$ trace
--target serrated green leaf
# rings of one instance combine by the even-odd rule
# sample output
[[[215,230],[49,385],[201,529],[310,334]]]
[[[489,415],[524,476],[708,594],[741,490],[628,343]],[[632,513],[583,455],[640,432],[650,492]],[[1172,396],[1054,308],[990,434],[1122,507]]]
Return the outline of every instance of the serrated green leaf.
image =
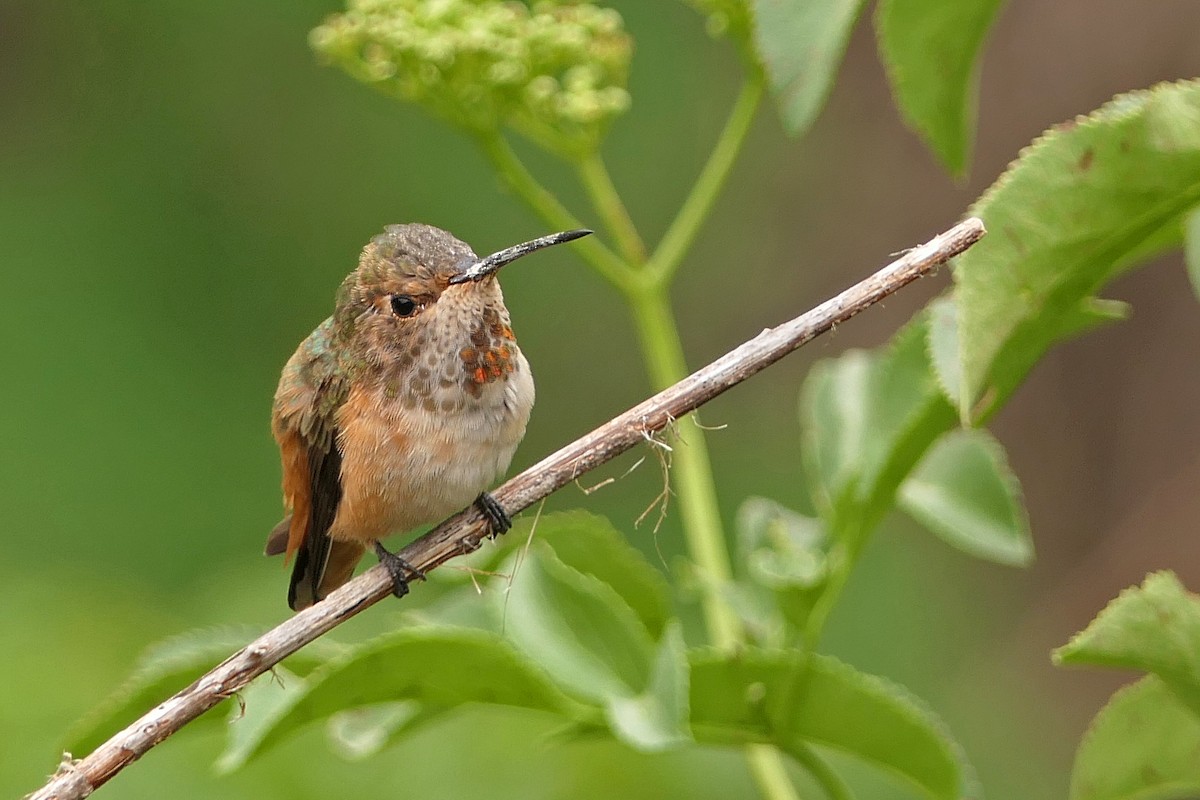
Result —
[[[1200,721],[1161,680],[1154,676],[1146,676],[1137,682],[1118,691],[1093,720],[1077,752],[1071,778],[1069,800],[1149,800],[1153,798],[1192,798],[1200,794]]]
[[[1200,715],[1200,597],[1187,591],[1172,572],[1165,571],[1150,574],[1140,587],[1127,588],[1115,599],[1081,632],[1053,653],[1058,664],[1089,664],[1149,671],[1157,675],[1196,712]]]
[[[283,668],[277,667],[270,673],[261,677],[239,692],[237,704],[228,716],[228,734],[225,749],[214,765],[218,774],[226,774],[239,768],[244,762],[247,751],[252,750],[284,711],[290,708],[307,689],[304,679]]]
[[[931,302],[927,308],[929,319],[927,342],[929,357],[936,378],[945,398],[957,407],[962,399],[963,386],[961,354],[958,336],[958,312],[953,292]],[[1119,301],[1086,297],[1076,306],[1066,310],[1058,322],[1057,340],[1065,340],[1090,331],[1102,326],[1126,319],[1130,312],[1129,304]],[[1022,376],[1039,359],[1042,353],[1030,352],[1028,364],[1021,369]],[[964,426],[970,423],[969,415],[963,414],[960,418]]]
[[[786,130],[793,136],[800,136],[814,121],[830,91],[855,21],[863,4],[863,0],[753,0],[754,41]]]
[[[437,717],[440,711],[435,709],[433,713],[424,713],[421,705],[414,701],[398,701],[351,709],[336,713],[329,718],[326,731],[331,748],[347,761],[360,761],[377,754],[401,735],[411,733],[414,728],[423,722]]]
[[[788,640],[787,624],[779,601],[774,593],[755,583],[745,580],[727,582],[714,588],[725,603],[741,621],[749,642],[762,647],[783,647]],[[813,605],[810,601],[805,608],[796,609],[802,619],[806,618]]]
[[[1188,276],[1194,292],[1200,300],[1200,209],[1196,209],[1187,215],[1185,222],[1185,258]]]
[[[1179,241],[1182,217],[1200,201],[1200,81],[1185,81],[1120,96],[1089,116],[1053,129],[1027,149],[971,210],[986,222],[991,234],[959,258],[954,272],[963,373],[962,411],[971,415],[984,414],[1000,404],[1044,351],[1064,334],[1061,319],[1139,257]],[[986,408],[975,405],[988,392]]]
[[[398,613],[403,623],[415,626],[445,626],[476,629],[490,632],[499,635],[501,628],[501,621],[493,605],[484,598],[483,592],[503,592],[502,577],[485,575],[477,578],[478,584],[464,584],[451,591],[444,592],[442,596],[410,609],[403,609]],[[434,572],[445,572],[450,570],[442,569]]]
[[[654,640],[631,607],[609,584],[564,564],[547,543],[535,541],[516,567],[507,597],[495,596],[504,618],[504,637],[537,663],[561,686],[574,695],[603,706],[613,699],[635,697],[647,687],[654,658]]]
[[[1006,565],[1025,565],[1033,558],[1033,543],[1018,481],[1008,466],[1002,446],[983,429],[949,431],[937,441],[900,488],[898,498],[901,508],[949,544],[972,555]]]
[[[810,372],[801,393],[801,421],[805,464],[813,500],[831,534],[840,539],[861,535],[890,508],[896,488],[936,437],[955,424],[954,411],[943,396],[932,373],[926,343],[928,315],[922,311],[884,350],[871,352],[852,351],[836,359],[818,362]]]
[[[800,402],[801,432],[804,446],[802,452],[814,504],[825,520],[832,520],[839,509],[853,503],[860,473],[864,470],[865,437],[867,432],[870,377],[876,361],[864,351],[850,351],[835,359],[820,361],[813,365],[802,386]]]
[[[659,636],[671,614],[670,588],[664,576],[604,517],[576,510],[522,518],[507,535],[455,562],[471,571],[437,570],[430,576],[453,573],[453,581],[462,585],[472,582],[496,587],[497,583],[489,573],[501,573],[504,589],[515,577],[507,574],[513,554],[525,549],[530,542],[548,544],[563,563],[608,585],[631,607],[654,638]],[[476,603],[476,596],[473,592],[470,598],[459,595],[446,598],[446,603],[429,612],[427,619],[488,628]]]
[[[1121,301],[1090,297],[1086,297],[1074,308],[1068,310],[1061,319],[1056,337],[1061,341],[1093,330],[1099,327],[1127,319],[1132,310],[1129,304]]]
[[[803,629],[828,576],[826,546],[828,537],[820,520],[800,514],[766,498],[752,497],[743,501],[736,518],[738,570],[743,579],[718,588],[733,610],[739,615],[753,641],[764,646],[783,646],[795,632]]]
[[[679,623],[675,621],[667,627],[659,643],[649,685],[638,697],[613,699],[607,710],[610,727],[620,740],[640,750],[654,752],[692,741],[689,726],[689,669],[686,649]]]
[[[306,724],[348,709],[391,701],[412,700],[420,702],[424,712],[432,713],[467,703],[489,703],[558,713],[570,717],[585,714],[581,707],[563,694],[539,668],[494,634],[476,630],[445,628],[407,628],[383,635],[336,658],[313,672],[295,691],[287,690],[287,697],[254,720],[253,729],[233,739],[221,762],[226,771],[235,769]]]
[[[737,513],[736,523],[738,555],[746,574],[758,584],[773,589],[812,588],[825,578],[825,557],[822,549],[827,536],[819,520],[802,515],[766,498],[752,497],[744,501]]]
[[[110,736],[133,722],[156,705],[190,684],[206,672],[259,635],[261,630],[245,627],[222,627],[186,632],[153,645],[140,657],[130,677],[94,711],[78,722],[69,733],[64,749],[78,755],[89,753]],[[284,660],[284,665],[295,674],[306,674],[345,649],[328,640],[320,640]],[[219,719],[218,715],[207,713],[201,719],[208,721]],[[197,723],[191,723],[189,730],[197,729]]]
[[[691,689],[692,729],[697,742],[713,744],[772,743],[786,751],[800,743],[821,745],[845,751],[900,775],[937,800],[957,800],[978,796],[973,772],[943,723],[922,703],[902,688],[878,677],[867,675],[833,658],[819,655],[805,656],[793,651],[746,650],[734,656],[705,651],[692,654]]]
[[[934,300],[928,305],[929,322],[927,329],[927,345],[930,362],[939,386],[948,402],[957,404],[961,393],[961,361],[958,336],[957,311],[952,294]]]
[[[950,172],[957,176],[964,173],[969,161],[974,132],[977,103],[978,67],[983,42],[1003,0],[882,0],[878,7],[875,22],[881,55],[891,83],[896,102],[908,124],[918,132]]]
[[[606,518],[581,511],[570,511],[544,516],[538,524],[534,537],[548,543],[560,561],[584,574],[592,576],[611,587],[630,606],[653,637],[658,639],[671,615],[670,588],[665,578]]]

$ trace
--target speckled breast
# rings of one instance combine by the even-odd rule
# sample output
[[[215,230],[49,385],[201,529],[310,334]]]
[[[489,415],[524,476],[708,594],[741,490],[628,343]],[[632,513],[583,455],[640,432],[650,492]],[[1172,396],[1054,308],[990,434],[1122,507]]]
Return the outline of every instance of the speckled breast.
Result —
[[[339,440],[343,454],[343,498],[330,534],[335,538],[372,539],[437,521],[468,505],[504,474],[526,429],[534,399],[534,385],[529,365],[517,346],[510,325],[499,313],[487,308],[469,327],[457,329],[457,339],[455,351],[431,347],[405,355],[375,389],[355,390],[347,400]]]

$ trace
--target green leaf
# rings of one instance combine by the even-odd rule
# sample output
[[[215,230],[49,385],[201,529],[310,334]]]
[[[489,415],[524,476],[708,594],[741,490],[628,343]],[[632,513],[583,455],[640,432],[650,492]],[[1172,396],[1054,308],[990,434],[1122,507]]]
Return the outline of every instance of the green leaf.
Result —
[[[850,351],[835,359],[819,361],[812,367],[802,386],[800,410],[803,447],[802,454],[815,504],[824,519],[831,520],[839,509],[853,504],[865,458],[871,375],[877,359],[862,351]]]
[[[766,646],[781,646],[789,639],[788,632],[802,630],[828,577],[828,561],[825,551],[828,537],[821,521],[798,513],[766,498],[750,497],[738,509],[736,521],[739,581],[719,588],[729,604],[744,622],[748,633],[756,643]]]
[[[260,634],[261,630],[239,627],[222,627],[193,631],[170,638],[152,646],[140,657],[131,676],[98,708],[75,725],[68,735],[64,749],[78,755],[89,753],[109,737],[135,721],[156,705],[188,685]],[[307,674],[325,661],[343,652],[345,648],[327,640],[319,640],[285,660],[283,664],[295,674]],[[216,720],[218,716],[206,712],[204,720]],[[198,729],[194,722],[188,730]]]
[[[562,563],[546,543],[535,541],[517,567],[507,597],[495,596],[504,616],[504,635],[516,648],[538,663],[561,686],[574,695],[602,705],[615,698],[628,698],[638,695],[648,686],[654,655],[654,640],[628,603],[609,585]]]
[[[1186,798],[1200,796],[1200,721],[1163,682],[1153,676],[1148,676],[1117,692],[1092,722],[1077,752],[1071,778],[1069,800],[1149,800],[1153,798]]]
[[[1172,572],[1165,571],[1150,574],[1140,587],[1127,588],[1115,599],[1081,632],[1053,653],[1058,664],[1087,664],[1149,671],[1159,676],[1195,713],[1200,714],[1200,597],[1187,591]]]
[[[927,345],[930,362],[939,385],[946,399],[952,403],[957,403],[961,393],[962,376],[958,334],[957,311],[952,294],[934,300],[928,305],[929,322],[927,330]]]
[[[933,301],[928,307],[929,318],[928,341],[929,355],[938,383],[948,401],[960,408],[960,422],[965,426],[970,424],[972,416],[959,406],[964,387],[958,325],[958,312],[953,293]],[[1054,336],[1056,341],[1065,340],[1128,317],[1130,308],[1125,302],[1086,297],[1076,305],[1065,310],[1055,322],[1056,329]],[[1039,351],[1031,350],[1023,354],[1014,354],[1009,363],[1014,375],[1024,376],[1043,354]]]
[[[277,667],[268,674],[261,677],[239,692],[237,704],[228,716],[228,733],[226,747],[215,763],[215,769],[220,775],[232,772],[243,764],[247,753],[257,745],[282,714],[292,707],[307,688],[305,680],[287,670]]]
[[[709,744],[773,743],[787,752],[798,744],[815,744],[839,749],[900,775],[937,800],[978,797],[973,772],[942,722],[922,703],[898,685],[863,673],[829,656],[812,655],[807,658],[794,651],[747,650],[735,655],[705,652],[692,655],[691,689],[692,731],[698,742]]]
[[[824,581],[826,567],[823,546],[826,536],[819,520],[802,515],[766,498],[750,497],[738,509],[736,524],[738,553],[747,575],[760,585],[774,589],[811,588]]]
[[[949,544],[975,556],[1007,565],[1026,565],[1033,558],[1033,544],[1018,482],[1008,466],[1002,446],[984,430],[956,430],[943,435],[934,445],[900,489],[898,496],[900,507]]]
[[[657,751],[691,739],[687,726],[687,663],[679,623],[667,624],[658,645],[633,609],[609,583],[565,564],[547,542],[535,542],[514,570],[515,576],[503,605],[505,637],[537,663],[568,693],[604,707],[610,729],[623,742],[643,751]]]
[[[863,0],[753,0],[754,41],[786,130],[795,137],[804,133],[815,119],[829,93],[855,21],[863,4]]]
[[[872,352],[852,351],[836,359],[818,362],[810,372],[801,393],[801,421],[804,461],[814,502],[832,536],[841,539],[859,537],[880,518],[892,504],[895,490],[934,440],[955,423],[954,413],[938,386],[931,367],[926,342],[929,315],[923,312],[901,331],[886,349]]]
[[[1044,351],[1073,327],[1061,322],[1113,277],[1150,252],[1179,243],[1182,217],[1200,201],[1200,82],[1186,81],[1120,96],[1092,114],[1052,130],[1027,149],[971,210],[983,219],[992,233],[960,258],[954,271],[964,387],[958,403],[964,414],[984,415],[1002,403]],[[987,392],[986,408],[975,406]]]
[[[606,518],[581,511],[571,511],[544,516],[538,523],[533,537],[549,544],[560,561],[585,575],[589,575],[608,585],[630,606],[653,637],[659,638],[671,614],[670,588],[662,573],[648,562],[642,553],[630,543]]]
[[[235,769],[306,724],[348,709],[399,700],[418,700],[426,712],[443,710],[467,703],[489,703],[558,713],[571,717],[585,714],[579,705],[567,698],[539,669],[500,638],[484,631],[447,628],[402,629],[379,637],[328,662],[297,686],[278,689],[287,696],[271,705],[261,716],[246,703],[251,730],[233,735],[220,764],[226,770]]]
[[[1195,293],[1200,300],[1200,208],[1189,213],[1185,221],[1185,257],[1188,276]]]
[[[977,107],[978,66],[983,42],[1003,0],[881,0],[875,21],[881,55],[893,88],[896,102],[908,124],[918,132],[950,172],[957,176],[964,173],[969,162]]]
[[[627,744],[644,751],[657,751],[688,742],[692,739],[688,723],[689,715],[689,668],[685,644],[679,622],[675,621],[666,628],[658,647],[649,685],[638,697],[613,699],[608,708],[609,725],[618,737]]]
[[[461,585],[490,577],[486,574],[499,572],[505,588],[516,577],[509,575],[512,557],[532,543],[548,544],[563,563],[610,586],[631,607],[654,638],[659,637],[671,613],[670,588],[664,576],[604,517],[581,511],[567,511],[522,518],[507,535],[456,561],[456,565],[468,567],[474,571],[436,570],[430,577],[446,575],[448,580]],[[448,598],[444,608],[437,609],[436,620],[480,626],[478,597],[472,592],[470,598],[460,595]]]
[[[397,701],[344,710],[330,716],[327,726],[327,735],[332,749],[347,761],[360,761],[375,755],[402,735],[410,733],[418,724],[438,716],[440,709],[435,709],[432,713],[424,711],[420,703],[413,701]]]

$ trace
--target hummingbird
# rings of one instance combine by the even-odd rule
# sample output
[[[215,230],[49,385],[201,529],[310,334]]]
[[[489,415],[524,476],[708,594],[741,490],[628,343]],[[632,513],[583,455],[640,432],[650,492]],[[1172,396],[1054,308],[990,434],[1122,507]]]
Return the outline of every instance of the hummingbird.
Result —
[[[303,341],[283,369],[272,407],[272,431],[281,453],[285,517],[269,534],[265,554],[295,558],[287,599],[292,610],[307,608],[347,581],[369,547],[389,571],[397,597],[408,592],[408,579],[424,575],[380,543],[384,537],[437,521],[474,503],[488,519],[493,536],[511,527],[509,516],[486,490],[505,472],[525,431],[536,394],[529,364],[517,345],[497,277],[499,268],[531,252],[591,234],[589,230],[570,230],[546,236],[479,258],[469,246],[444,230],[424,224],[390,225],[363,248],[358,265],[339,286],[333,313]]]

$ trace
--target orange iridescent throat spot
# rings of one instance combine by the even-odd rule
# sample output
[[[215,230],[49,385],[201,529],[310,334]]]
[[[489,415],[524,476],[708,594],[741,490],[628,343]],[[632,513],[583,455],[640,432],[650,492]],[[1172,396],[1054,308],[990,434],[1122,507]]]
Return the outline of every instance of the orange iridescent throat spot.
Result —
[[[471,334],[471,345],[460,350],[459,355],[469,382],[480,387],[485,384],[499,380],[514,370],[515,366],[516,349],[514,345],[515,338],[511,327],[501,321],[497,314],[485,314],[484,319],[473,328]]]

